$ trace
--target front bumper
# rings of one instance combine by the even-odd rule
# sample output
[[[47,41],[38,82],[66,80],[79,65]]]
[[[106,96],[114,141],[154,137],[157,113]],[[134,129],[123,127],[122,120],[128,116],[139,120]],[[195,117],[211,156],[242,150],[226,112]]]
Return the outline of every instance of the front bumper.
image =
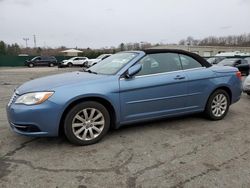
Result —
[[[250,93],[250,87],[245,87],[244,89],[243,87],[243,92],[248,93]]]
[[[65,63],[61,62],[59,62],[58,65],[59,68],[65,67],[69,66]]]
[[[46,136],[58,136],[59,127],[60,121],[60,116],[59,111],[60,113],[60,107],[56,104],[48,100],[41,104],[37,105],[32,105],[28,106],[28,105],[17,104],[13,103],[14,104],[9,104],[6,108],[8,120],[13,131],[19,134],[27,136],[39,137]]]
[[[250,83],[244,83],[243,86],[243,92],[248,92],[246,93],[250,92]]]

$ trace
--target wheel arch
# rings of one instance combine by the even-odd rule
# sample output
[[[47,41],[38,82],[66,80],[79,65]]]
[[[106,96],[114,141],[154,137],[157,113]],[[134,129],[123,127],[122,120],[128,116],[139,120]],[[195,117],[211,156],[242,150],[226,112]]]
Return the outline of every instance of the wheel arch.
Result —
[[[208,103],[209,98],[215,91],[220,89],[226,91],[228,93],[230,101],[230,105],[232,101],[232,92],[230,88],[230,87],[223,85],[221,86],[220,86],[216,88],[212,91],[208,97],[207,101]]]
[[[115,112],[115,108],[113,106],[110,101],[101,97],[81,97],[83,98],[79,98],[73,101],[71,101],[64,110],[60,118],[59,124],[58,135],[62,135],[64,134],[64,130],[63,127],[66,115],[72,107],[79,103],[86,101],[94,101],[99,103],[103,105],[108,110],[110,117],[111,123],[110,127],[113,128],[115,128],[117,117]]]

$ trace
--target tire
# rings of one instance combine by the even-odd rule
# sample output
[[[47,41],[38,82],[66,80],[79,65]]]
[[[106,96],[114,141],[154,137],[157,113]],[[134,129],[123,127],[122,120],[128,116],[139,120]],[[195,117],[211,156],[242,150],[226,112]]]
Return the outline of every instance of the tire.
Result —
[[[74,65],[72,63],[68,63],[67,65],[68,67],[72,67]]]
[[[101,104],[97,102],[91,101],[87,101],[78,104],[71,109],[67,114],[65,118],[64,125],[64,132],[67,138],[72,144],[79,145],[88,145],[97,143],[98,141],[102,139],[109,129],[110,125],[110,117],[109,113],[105,107]],[[75,126],[72,125],[74,124]]]
[[[49,63],[49,67],[54,67],[54,63]]]
[[[246,92],[248,93],[246,94],[250,96],[250,92]]]
[[[230,104],[230,99],[229,95],[225,90],[219,89],[217,90],[211,94],[207,102],[205,110],[205,114],[209,119],[214,120],[219,120],[223,119],[226,115],[228,111]]]
[[[28,66],[28,67],[33,68],[34,66],[34,64],[33,63],[29,63]]]

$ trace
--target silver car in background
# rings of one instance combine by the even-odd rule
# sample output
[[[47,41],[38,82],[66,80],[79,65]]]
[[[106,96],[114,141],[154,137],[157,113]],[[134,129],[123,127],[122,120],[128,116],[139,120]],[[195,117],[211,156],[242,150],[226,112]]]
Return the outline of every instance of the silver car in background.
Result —
[[[112,55],[113,54],[103,54],[99,56],[95,59],[88,59],[88,60],[85,64],[84,66],[88,68],[92,66],[105,59]]]

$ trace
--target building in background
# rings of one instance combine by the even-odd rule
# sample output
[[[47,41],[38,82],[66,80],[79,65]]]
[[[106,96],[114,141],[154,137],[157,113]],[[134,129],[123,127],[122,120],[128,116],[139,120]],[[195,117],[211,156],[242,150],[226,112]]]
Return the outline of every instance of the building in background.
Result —
[[[79,50],[73,49],[69,49],[67,50],[61,51],[64,55],[65,56],[77,56],[82,53],[84,52]]]
[[[237,51],[243,53],[250,53],[250,47],[245,47],[221,46],[198,46],[180,45],[163,45],[161,46],[153,47],[153,49],[179,49],[183,50],[188,51],[199,54],[200,56],[207,57],[215,56],[217,54],[225,52],[233,52]]]

